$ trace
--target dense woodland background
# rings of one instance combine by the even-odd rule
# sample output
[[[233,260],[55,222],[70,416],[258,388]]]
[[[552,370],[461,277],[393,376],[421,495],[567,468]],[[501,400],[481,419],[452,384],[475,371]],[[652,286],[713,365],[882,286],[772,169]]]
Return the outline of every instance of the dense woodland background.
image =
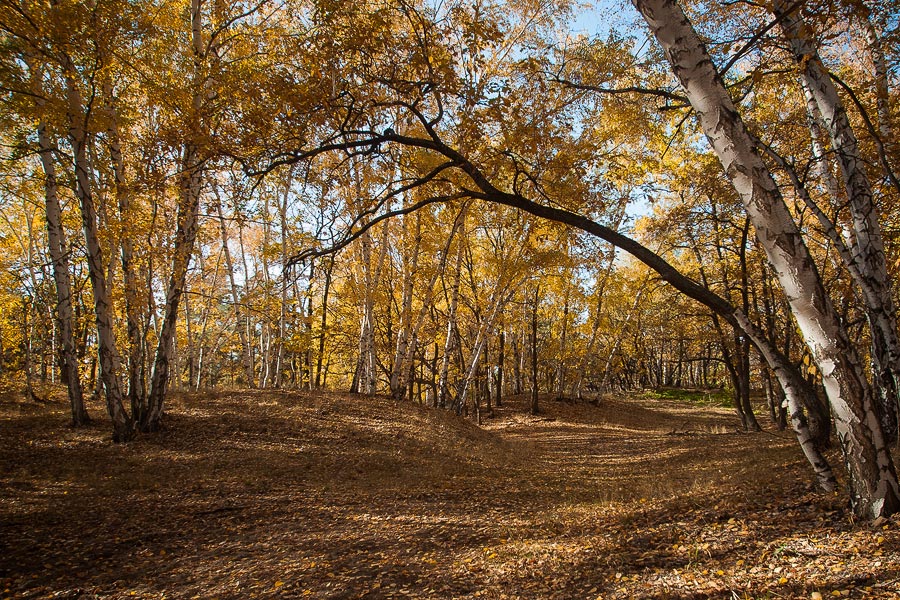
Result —
[[[723,155],[691,78],[651,17],[673,3],[603,4],[588,11],[567,1],[396,2],[92,0],[10,1],[0,3],[0,89],[3,155],[0,196],[0,374],[5,388],[39,400],[65,384],[76,424],[88,421],[83,396],[103,398],[119,442],[161,427],[168,391],[230,388],[331,389],[392,396],[482,419],[508,395],[530,393],[537,412],[539,396],[595,399],[600,393],[643,388],[693,388],[732,402],[744,431],[758,431],[761,420],[796,429],[826,489],[832,482],[811,446],[826,447],[833,409],[840,442],[850,457],[851,495],[861,517],[886,516],[900,508],[888,444],[896,439],[898,351],[892,281],[898,267],[897,6],[889,1],[683,3],[721,79],[709,80],[731,96],[716,114],[737,116],[755,157],[771,176],[770,197],[740,188],[741,167],[722,169]],[[791,220],[780,238],[754,212],[754,202],[784,205]],[[786,287],[787,264],[808,273],[822,294]],[[813,308],[831,317],[834,345],[810,334]],[[790,238],[809,258],[781,264],[772,255]],[[854,454],[878,468],[867,475],[852,465]],[[776,365],[757,350],[763,342],[784,360]],[[803,393],[785,401],[785,380]],[[765,414],[754,414],[753,398],[766,400]],[[837,94],[828,106],[820,92],[829,86]],[[849,366],[835,367],[833,356],[848,356]]]

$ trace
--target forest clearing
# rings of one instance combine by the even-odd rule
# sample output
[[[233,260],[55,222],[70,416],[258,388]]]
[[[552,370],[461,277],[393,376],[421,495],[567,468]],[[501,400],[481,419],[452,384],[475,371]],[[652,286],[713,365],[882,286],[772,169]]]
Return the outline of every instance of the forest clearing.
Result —
[[[244,597],[623,598],[898,598],[900,410],[900,0],[0,0],[0,455],[2,512],[0,592],[13,598]]]
[[[739,433],[728,409],[648,397],[605,397],[596,404],[542,399],[543,414],[531,416],[524,398],[508,398],[481,427],[451,413],[406,402],[344,394],[261,391],[230,392],[173,396],[166,430],[125,445],[113,444],[103,423],[76,430],[67,425],[64,404],[0,402],[0,585],[4,598],[607,598],[816,598],[897,598],[900,593],[900,528],[894,518],[878,524],[855,522],[844,497],[818,492],[793,437],[783,432]]]

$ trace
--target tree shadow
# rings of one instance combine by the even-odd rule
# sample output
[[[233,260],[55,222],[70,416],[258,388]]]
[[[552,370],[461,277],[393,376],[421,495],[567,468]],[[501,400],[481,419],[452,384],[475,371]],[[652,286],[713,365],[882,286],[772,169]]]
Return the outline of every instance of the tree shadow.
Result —
[[[487,431],[446,413],[385,399],[254,393],[183,397],[171,403],[167,430],[125,446],[112,444],[102,423],[80,431],[63,427],[64,406],[39,415],[0,414],[4,434],[0,440],[0,584],[10,597],[220,597],[396,598],[401,596],[562,598],[603,597],[700,598],[806,594],[864,576],[886,581],[897,574],[899,543],[894,529],[878,534],[851,526],[839,499],[811,494],[801,458],[789,439],[703,431],[708,419],[725,420],[728,416],[618,400],[605,411],[573,405],[533,420],[505,407]],[[670,422],[686,419],[691,433],[669,433]],[[862,563],[861,550],[883,553]],[[846,569],[839,575],[829,570],[837,563]]]

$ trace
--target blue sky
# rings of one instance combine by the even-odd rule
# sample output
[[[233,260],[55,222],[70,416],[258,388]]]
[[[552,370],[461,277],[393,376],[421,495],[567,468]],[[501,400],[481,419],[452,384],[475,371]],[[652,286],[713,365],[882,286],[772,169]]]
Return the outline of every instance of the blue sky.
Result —
[[[611,31],[616,30],[620,32],[632,34],[638,33],[643,35],[643,31],[636,31],[634,25],[640,17],[630,2],[617,0],[598,0],[594,2],[585,3],[580,11],[576,11],[576,17],[572,27],[573,32],[599,36],[605,38]]]

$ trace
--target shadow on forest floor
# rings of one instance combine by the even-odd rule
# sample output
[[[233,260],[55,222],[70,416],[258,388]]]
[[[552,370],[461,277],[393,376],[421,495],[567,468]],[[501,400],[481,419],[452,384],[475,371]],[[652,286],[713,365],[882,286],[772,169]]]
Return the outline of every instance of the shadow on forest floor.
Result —
[[[247,391],[181,395],[170,404],[166,430],[123,446],[111,444],[106,420],[79,431],[65,427],[65,406],[0,402],[0,589],[4,598],[268,598],[272,597],[349,598],[810,598],[814,591],[826,597],[900,598],[900,528],[895,518],[880,527],[852,524],[842,498],[815,493],[795,442],[785,433],[738,434],[730,411],[637,397],[605,398],[597,405],[542,400],[543,415],[527,416],[524,399],[510,398],[480,427],[448,413],[406,403],[347,395]]]

